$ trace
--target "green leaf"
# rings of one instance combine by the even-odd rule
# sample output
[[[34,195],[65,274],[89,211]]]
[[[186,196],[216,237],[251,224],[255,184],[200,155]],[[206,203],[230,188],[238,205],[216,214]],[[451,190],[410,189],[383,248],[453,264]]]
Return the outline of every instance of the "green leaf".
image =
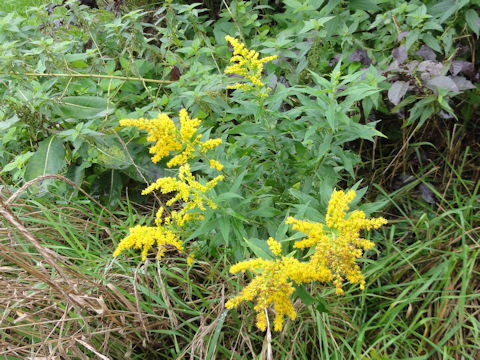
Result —
[[[323,313],[330,313],[327,307],[327,305],[326,301],[322,298],[321,297],[316,299],[317,303],[316,309],[320,312]]]
[[[246,238],[242,239],[244,240],[248,248],[254,253],[256,257],[264,259],[272,259],[273,255],[272,255],[267,243],[267,241],[255,238]]]
[[[28,162],[25,173],[25,180],[28,181],[40,176],[52,174],[57,174],[62,169],[65,164],[65,151],[61,140],[55,136],[51,136],[40,143],[38,149]]]
[[[380,10],[380,9],[377,4],[377,1],[371,0],[353,0],[348,3],[348,4],[351,9],[356,10],[366,10],[372,12],[374,12]]]
[[[103,172],[97,176],[92,186],[92,193],[100,197],[101,202],[112,208],[116,206],[120,198],[123,185],[121,177],[118,171],[112,169],[107,171]]]
[[[295,292],[294,291],[294,296],[298,296],[306,306],[308,306],[314,303],[315,303],[316,299],[305,289],[304,285],[299,285],[301,286],[297,286]]]
[[[434,50],[440,53],[442,52],[442,49],[440,45],[438,40],[430,33],[427,33],[423,35],[423,38],[422,38],[426,45],[427,45]]]
[[[468,26],[477,36],[478,38],[479,34],[479,27],[478,20],[479,18],[477,14],[473,9],[469,9],[465,14],[465,19]]]
[[[103,97],[91,96],[73,96],[69,97],[64,97],[61,104],[59,106],[59,111],[60,115],[66,118],[81,119],[89,119],[103,117],[114,112],[114,106]]]
[[[9,129],[12,126],[20,120],[16,114],[10,118],[6,120],[0,122],[0,131],[4,131]]]

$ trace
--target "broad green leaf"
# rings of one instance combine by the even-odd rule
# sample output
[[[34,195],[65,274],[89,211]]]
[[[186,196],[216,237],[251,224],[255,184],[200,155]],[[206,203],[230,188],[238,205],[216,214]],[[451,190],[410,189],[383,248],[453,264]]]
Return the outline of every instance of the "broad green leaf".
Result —
[[[442,49],[440,45],[438,40],[430,33],[427,33],[423,35],[422,39],[425,43],[428,46],[434,50],[440,53],[442,52]]]
[[[40,176],[52,174],[56,174],[65,166],[65,152],[62,141],[58,137],[52,136],[40,142],[38,149],[28,162],[25,174],[25,180],[28,181]]]
[[[296,289],[294,293],[294,297],[297,296],[299,297],[306,306],[308,306],[316,302],[316,299],[305,289],[304,285],[300,285],[295,287],[297,288]]]
[[[59,111],[60,115],[66,118],[81,119],[89,119],[103,117],[114,112],[114,106],[103,97],[91,96],[72,96],[70,97],[64,97],[59,106]]]

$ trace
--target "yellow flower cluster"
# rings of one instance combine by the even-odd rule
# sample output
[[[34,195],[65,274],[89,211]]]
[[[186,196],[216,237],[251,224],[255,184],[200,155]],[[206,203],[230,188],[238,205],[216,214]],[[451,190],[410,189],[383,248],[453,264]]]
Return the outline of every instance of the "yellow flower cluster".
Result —
[[[342,284],[345,278],[352,283],[360,283],[360,289],[364,287],[365,282],[358,266],[355,261],[363,255],[362,249],[368,250],[375,245],[370,241],[360,238],[360,229],[376,229],[388,222],[383,218],[367,219],[362,211],[355,211],[346,219],[346,214],[350,203],[355,196],[355,191],[344,192],[335,190],[331,197],[327,211],[326,226],[320,223],[310,222],[289,217],[285,223],[292,224],[293,230],[299,230],[308,236],[304,239],[295,242],[294,247],[299,249],[312,248],[313,252],[308,262],[302,262],[292,257],[281,257],[281,245],[271,237],[266,243],[277,258],[274,260],[254,259],[241,262],[231,267],[230,273],[252,271],[256,277],[242,290],[240,295],[228,301],[226,307],[231,309],[237,306],[242,302],[255,300],[256,304],[254,308],[257,313],[257,327],[262,330],[266,329],[266,310],[272,305],[275,312],[274,330],[282,330],[284,314],[293,320],[296,316],[290,296],[294,292],[293,282],[299,285],[305,282],[316,281],[325,282],[333,280],[338,294],[343,293]]]
[[[245,91],[255,90],[257,94],[264,97],[268,96],[269,89],[263,91],[264,84],[262,81],[263,64],[276,59],[276,56],[271,56],[259,59],[259,53],[254,50],[248,50],[243,43],[241,43],[236,39],[228,35],[224,38],[233,46],[233,55],[229,61],[235,64],[229,66],[225,69],[225,73],[230,74],[235,74],[244,78],[245,83],[237,83],[226,88],[232,89],[241,89]]]
[[[174,222],[179,226],[183,226],[187,222],[194,219],[203,219],[203,215],[192,213],[191,210],[197,209],[203,212],[206,210],[205,203],[210,208],[215,209],[216,205],[212,200],[205,196],[207,192],[215,187],[219,181],[223,180],[223,176],[219,175],[212,180],[203,185],[196,181],[190,170],[189,164],[185,164],[179,168],[179,178],[167,177],[161,178],[142,191],[143,196],[156,190],[160,190],[164,194],[176,192],[176,195],[167,201],[166,205],[171,206],[179,200],[183,200],[184,204],[180,211],[172,211],[170,216],[164,217],[163,222],[167,224]],[[162,206],[156,216],[157,220],[162,217],[163,209]]]
[[[154,163],[169,155],[171,151],[183,150],[167,162],[168,167],[179,165],[178,177],[169,177],[159,178],[141,193],[145,195],[159,189],[163,194],[176,193],[165,205],[171,206],[180,200],[184,201],[180,211],[172,210],[168,216],[163,216],[164,208],[160,206],[155,219],[156,227],[138,226],[130,229],[130,234],[120,242],[113,255],[117,256],[124,250],[128,248],[142,248],[142,261],[146,258],[149,249],[156,243],[159,248],[157,259],[163,255],[165,244],[171,244],[179,250],[183,250],[180,240],[176,234],[186,222],[203,218],[202,214],[207,206],[214,209],[217,205],[205,194],[212,189],[224,178],[220,175],[203,185],[196,180],[190,169],[189,160],[199,155],[204,155],[208,151],[221,144],[221,139],[210,139],[204,142],[200,141],[201,135],[194,136],[201,122],[199,119],[190,119],[186,110],[182,109],[179,114],[180,122],[180,129],[176,127],[174,122],[165,114],[160,114],[157,118],[149,120],[143,119],[125,119],[120,121],[121,126],[135,126],[148,132],[147,140],[156,143],[149,149]],[[217,161],[207,159],[211,168],[221,171],[224,166]],[[189,258],[188,263],[192,262],[194,258]]]
[[[167,162],[167,167],[180,166],[186,163],[195,156],[195,150],[202,154],[204,154],[222,143],[222,139],[210,139],[204,142],[200,141],[201,135],[194,136],[201,122],[198,118],[191,119],[185,109],[181,109],[179,113],[180,123],[180,128],[178,129],[168,115],[161,113],[154,119],[126,119],[120,120],[120,125],[125,127],[128,126],[135,126],[140,129],[148,132],[147,141],[156,142],[149,150],[152,155],[152,161],[156,163],[168,155],[173,151],[182,151]]]
[[[159,249],[157,253],[157,259],[160,259],[163,255],[165,251],[165,247],[167,244],[171,245],[181,251],[183,250],[182,243],[175,233],[163,227],[150,227],[138,225],[129,229],[129,235],[122,240],[113,254],[114,257],[118,256],[122,251],[129,248],[142,249],[142,261],[146,259],[149,249],[156,243]]]

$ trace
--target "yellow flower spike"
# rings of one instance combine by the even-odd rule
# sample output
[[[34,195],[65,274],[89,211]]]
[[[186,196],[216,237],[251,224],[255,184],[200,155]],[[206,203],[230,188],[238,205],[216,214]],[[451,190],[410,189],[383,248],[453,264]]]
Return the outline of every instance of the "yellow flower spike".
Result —
[[[167,167],[180,166],[185,164],[195,156],[195,150],[203,154],[222,143],[221,139],[211,139],[204,142],[201,141],[201,135],[193,137],[201,122],[198,118],[191,119],[185,109],[179,111],[180,124],[180,128],[178,129],[168,115],[163,113],[159,114],[156,119],[124,119],[119,121],[121,126],[134,126],[148,132],[147,141],[156,143],[149,150],[152,155],[152,160],[155,164],[165,157],[169,156],[172,151],[182,151],[167,162]]]
[[[196,118],[194,119],[190,119],[189,115],[185,109],[181,109],[179,114],[181,127],[180,132],[182,142],[184,143],[191,139],[193,135],[196,131],[201,122],[200,120]]]
[[[174,246],[177,250],[182,251],[183,247],[180,240],[175,233],[168,229],[163,227],[151,227],[138,225],[129,229],[129,235],[124,238],[119,244],[113,254],[115,258],[123,251],[129,248],[142,249],[142,262],[146,259],[149,249],[156,243],[160,249],[164,248],[167,244]],[[160,257],[164,252],[159,252],[156,257]]]
[[[188,266],[192,266],[192,265],[194,262],[194,254],[190,254],[187,258],[187,260],[186,261]]]
[[[228,35],[224,38],[233,46],[233,55],[230,60],[234,65],[227,66],[224,72],[227,74],[235,74],[244,78],[245,83],[235,83],[237,84],[227,86],[228,89],[241,89],[245,91],[254,90],[260,97],[264,97],[268,96],[269,88],[264,91],[261,89],[265,86],[261,78],[264,63],[271,61],[277,58],[276,56],[269,56],[259,60],[259,53],[254,50],[249,50],[245,48],[245,44],[241,43],[236,39]]]
[[[289,217],[285,223],[292,225],[293,230],[301,231],[306,235],[305,239],[295,242],[294,247],[299,249],[312,248],[313,252],[308,261],[304,262],[292,257],[282,257],[275,260],[253,259],[241,262],[231,267],[230,273],[250,271],[254,274],[254,278],[242,291],[239,295],[227,302],[226,306],[230,309],[237,307],[243,301],[255,301],[254,309],[257,313],[257,326],[261,331],[266,329],[266,320],[265,309],[273,307],[276,315],[274,321],[274,329],[278,331],[282,330],[285,315],[295,320],[296,314],[290,295],[294,292],[293,282],[300,284],[313,281],[327,282],[332,280],[338,295],[345,293],[342,287],[345,279],[352,283],[358,283],[361,290],[365,285],[365,281],[356,260],[363,255],[363,251],[371,248],[375,245],[370,241],[360,238],[360,231],[364,229],[368,230],[377,228],[388,222],[383,218],[367,219],[363,211],[355,211],[347,218],[347,212],[350,202],[355,198],[355,192],[334,191],[327,210],[326,226],[320,223],[299,220]],[[281,245],[272,238],[268,238],[267,244],[277,257],[281,257]]]

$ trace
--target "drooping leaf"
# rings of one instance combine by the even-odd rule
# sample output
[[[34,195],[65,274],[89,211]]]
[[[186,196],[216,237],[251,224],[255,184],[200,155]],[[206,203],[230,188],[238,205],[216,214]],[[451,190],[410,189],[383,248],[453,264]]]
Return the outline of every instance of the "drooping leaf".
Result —
[[[419,190],[421,194],[421,196],[427,203],[431,204],[435,204],[436,202],[435,193],[430,189],[435,187],[432,185],[428,183],[423,183],[419,185]]]
[[[444,66],[440,63],[432,60],[426,60],[421,62],[418,66],[417,70],[420,72],[425,72],[429,74],[427,75],[433,76],[437,76],[441,75],[443,67]]]
[[[397,82],[393,83],[388,92],[388,98],[394,105],[398,105],[405,95],[408,90],[409,84],[409,82],[403,81],[395,81]]]
[[[52,136],[40,142],[38,150],[35,153],[29,160],[26,167],[25,176],[25,180],[28,181],[40,176],[56,174],[62,169],[65,164],[65,152],[62,141],[58,137]]]
[[[4,131],[7,130],[21,119],[15,114],[10,118],[9,119],[0,121],[0,131]]]
[[[475,70],[474,66],[471,62],[467,61],[459,60],[458,61],[454,61],[452,62],[449,70],[452,75],[455,76],[459,74],[460,73],[462,73],[470,77],[474,76],[475,72]]]
[[[442,52],[442,49],[438,40],[430,33],[427,33],[423,35],[422,39],[428,47],[438,52]]]

